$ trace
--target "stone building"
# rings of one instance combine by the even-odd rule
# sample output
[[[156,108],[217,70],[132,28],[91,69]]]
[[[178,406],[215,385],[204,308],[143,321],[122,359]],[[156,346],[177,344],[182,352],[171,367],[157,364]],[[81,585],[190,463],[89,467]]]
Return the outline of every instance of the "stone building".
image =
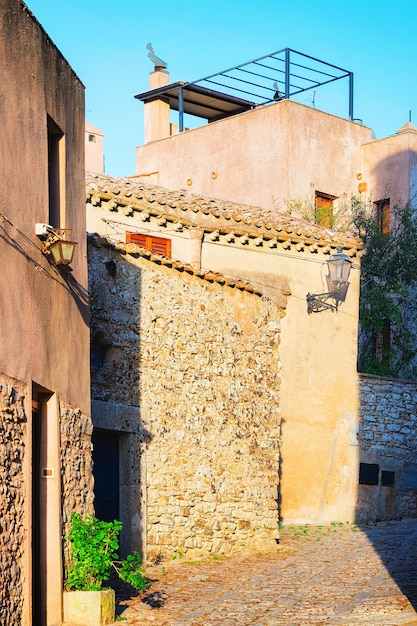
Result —
[[[25,4],[19,0],[0,0],[0,42],[2,138],[0,144],[0,178],[2,182],[0,197],[0,342],[1,484],[0,515],[0,622],[3,626],[60,624],[62,617],[63,561],[62,541],[68,514],[71,510],[92,511],[93,490],[90,458],[91,440],[89,355],[89,327],[85,230],[84,177],[84,87]],[[58,264],[52,260],[52,250],[57,251],[61,245],[55,238],[64,236],[66,229],[72,229],[70,239],[78,243],[71,265]],[[50,226],[59,230],[51,233]]]
[[[89,250],[90,286],[92,298],[92,384],[94,435],[96,513],[103,518],[121,517],[124,526],[123,544],[141,550],[146,558],[172,557],[178,554],[226,553],[239,549],[272,549],[278,537],[278,490],[280,425],[279,397],[280,393],[279,361],[280,309],[247,282],[227,279],[219,274],[194,270],[191,265],[173,261],[132,244],[114,243],[105,238],[93,237]]]
[[[275,368],[280,377],[275,409],[279,410],[281,440],[279,474],[275,476],[275,490],[279,491],[278,514],[286,522],[325,522],[355,518],[358,477],[358,394],[356,368],[360,243],[354,238],[334,233],[322,227],[257,207],[241,205],[146,185],[135,179],[118,179],[103,175],[87,177],[87,223],[89,232],[101,234],[116,246],[122,245],[138,254],[141,249],[162,263],[178,264],[196,275],[216,277],[219,272],[225,284],[249,283],[281,312],[279,354]],[[306,297],[308,292],[322,290],[326,261],[341,246],[354,263],[346,298],[337,311],[308,316]],[[124,358],[119,341],[113,340],[120,324],[112,322],[112,333],[95,328],[104,310],[109,317],[114,306],[124,306],[133,296],[129,287],[118,287],[119,280],[115,274],[112,290],[114,301],[93,309],[93,351],[103,346],[107,361],[103,374],[116,367]],[[108,411],[119,412],[117,405],[96,404],[96,399],[109,403],[113,392],[96,372],[93,384],[93,420],[97,426],[101,415]],[[189,336],[188,325],[196,315],[196,298],[184,292],[184,307],[175,315],[176,323]],[[225,351],[239,347],[227,328],[229,315],[218,306],[224,327]],[[169,309],[167,299],[159,328],[159,315],[154,314],[154,345],[156,351]],[[117,374],[130,387],[142,370],[142,358],[132,357],[128,360],[137,369],[127,375]],[[178,381],[177,370],[184,366],[165,359],[165,378]],[[138,402],[135,413],[151,411],[149,399],[143,408],[139,401],[148,397],[142,391],[133,393]],[[266,374],[262,368],[251,391],[255,396],[262,391]],[[175,351],[179,363],[190,358],[186,351],[195,344],[187,340],[184,349]],[[145,316],[148,307],[128,305],[130,314]],[[223,399],[224,392],[219,388],[214,396],[208,396],[202,400],[209,408],[218,394]],[[132,346],[148,333],[132,334]],[[149,473],[145,481],[148,491],[154,488]],[[209,382],[213,375],[203,371],[201,376]],[[106,256],[104,260],[111,270],[113,259]],[[93,283],[97,272],[95,264],[91,269]],[[266,411],[265,405],[259,400],[258,410]],[[196,342],[203,329],[195,328]],[[167,411],[158,410],[160,422]],[[264,346],[265,353],[271,349],[267,341]],[[156,436],[150,443],[150,449],[156,445]],[[141,298],[147,297],[143,288]]]
[[[122,280],[128,270],[112,280],[113,256],[118,264],[118,252],[153,260],[154,267],[176,267],[181,277],[187,274],[245,289],[248,282],[281,312],[279,354],[279,393],[275,396],[280,424],[279,477],[275,475],[279,520],[303,523],[355,520],[363,522],[417,515],[416,447],[412,435],[417,419],[414,383],[356,374],[357,316],[358,270],[353,270],[346,300],[336,313],[329,312],[308,316],[305,295],[313,283],[318,291],[319,265],[339,243],[357,264],[361,250],[357,241],[287,216],[251,207],[146,185],[133,178],[125,179],[89,175],[87,179],[87,218],[89,231],[102,233],[101,271],[95,262],[91,265],[92,279],[100,296],[99,310],[93,306],[93,355],[100,354],[93,377],[93,416],[96,428],[117,432],[117,453],[122,460],[127,448],[132,459],[139,449],[152,456],[158,441],[162,451],[168,444],[156,438],[136,444],[126,448],[125,432],[136,432],[139,414],[149,417],[150,395],[139,391],[143,367],[138,354],[142,334],[151,339],[146,327],[120,338],[120,320],[130,323],[152,292],[148,282]],[[120,497],[120,510],[126,521],[126,546],[133,537],[137,546],[146,546],[146,501],[161,490],[158,474],[147,473],[141,484],[139,464],[129,476],[130,486],[121,478],[125,471],[121,465],[120,484],[113,489]],[[161,296],[165,316],[172,308],[178,323],[188,325],[195,314],[195,300],[184,290],[184,308]],[[187,348],[178,353],[170,342],[178,361],[164,360],[164,374],[170,381],[175,370],[189,367]],[[120,388],[134,389],[132,405],[112,401],[114,373]],[[159,421],[164,421],[165,410],[153,413],[154,422],[149,431],[159,432]],[[173,551],[177,541],[173,532],[169,544],[162,544],[161,551]],[[247,538],[233,539],[228,547],[243,545]],[[156,337],[163,335],[161,327],[152,341],[158,353]],[[134,363],[133,374],[124,370],[128,363]],[[163,519],[165,502],[162,497],[159,514]],[[184,404],[184,415],[196,409]],[[106,306],[102,306],[103,290],[107,290]],[[147,403],[135,407],[137,397]],[[205,436],[205,445],[215,444]],[[269,464],[269,479],[275,473]],[[209,381],[213,377],[211,372],[204,374]],[[170,515],[171,525],[179,519]],[[213,341],[204,334],[203,341]],[[194,335],[202,334],[199,326]]]
[[[314,73],[314,61],[299,55],[294,77],[291,71],[291,58],[298,53],[285,49],[285,56],[275,53],[258,60],[191,83],[170,81],[168,71],[156,66],[150,76],[150,90],[136,96],[143,104],[145,143],[136,149],[136,176],[138,180],[236,202],[261,204],[277,215],[283,212],[302,217],[328,228],[345,227],[350,217],[351,199],[360,200],[366,209],[372,211],[382,232],[395,231],[396,208],[416,203],[417,181],[417,128],[408,121],[392,136],[376,139],[370,129],[353,117],[353,89],[350,94],[349,118],[343,118],[296,101],[298,87],[303,88],[302,74],[308,67]],[[360,458],[362,469],[369,464],[379,466],[378,485],[365,483],[366,472],[359,475],[360,489],[376,492],[368,502],[360,495],[356,516],[360,519],[390,518],[394,515],[417,514],[417,505],[410,506],[415,497],[408,467],[414,450],[413,441],[407,441],[394,461],[386,432],[383,441],[361,439]],[[314,521],[320,517],[308,494],[305,498],[302,467],[304,454],[285,451],[290,437],[296,442],[299,432],[309,434],[298,442],[308,449],[316,438],[302,426],[304,419],[309,422],[310,407],[297,406],[297,398],[311,382],[307,377],[302,387],[285,384],[291,379],[282,374],[283,443],[282,508],[284,519],[295,521]],[[368,400],[361,384],[359,396],[355,385],[347,392],[358,399],[358,408],[365,428],[371,423]],[[282,326],[282,349],[288,347],[287,356],[291,360],[299,351],[298,334],[290,333],[291,340],[286,344],[286,321]],[[194,118],[194,128],[180,131],[171,122],[174,112],[185,113]],[[229,253],[229,260],[206,258],[208,266],[223,271],[236,271]],[[334,480],[322,474],[311,493],[312,498],[322,503],[329,501],[317,486],[324,479],[325,489]],[[387,465],[395,467],[395,486],[381,483]],[[406,431],[416,419],[414,408],[401,414]],[[386,424],[385,417],[373,402],[374,421],[381,427]],[[345,357],[345,352],[321,351],[329,361]],[[259,102],[244,101],[237,96],[256,91]],[[303,345],[320,340],[306,331],[303,335]],[[329,75],[338,80],[337,68],[320,66]],[[408,387],[405,383],[400,405],[408,404]],[[390,505],[382,506],[381,492],[389,492]],[[299,426],[293,432],[293,409],[298,415]],[[272,87],[285,87],[284,93],[272,93]],[[327,384],[315,392],[329,395]],[[244,267],[255,266],[245,254]],[[301,310],[291,319],[301,323]],[[292,396],[294,406],[284,406]],[[332,463],[340,463],[332,451]],[[318,90],[321,78],[315,75]],[[412,306],[408,318],[414,320]],[[284,373],[287,359],[282,356]],[[292,294],[295,276],[290,281]],[[285,466],[292,469],[286,477]],[[381,388],[391,389],[389,382]],[[379,390],[373,397],[382,397]]]
[[[417,420],[417,382],[407,381],[360,374],[359,378],[360,400],[360,425],[359,432],[360,454],[359,484],[357,517],[358,521],[369,521],[417,517],[417,446],[414,434]]]

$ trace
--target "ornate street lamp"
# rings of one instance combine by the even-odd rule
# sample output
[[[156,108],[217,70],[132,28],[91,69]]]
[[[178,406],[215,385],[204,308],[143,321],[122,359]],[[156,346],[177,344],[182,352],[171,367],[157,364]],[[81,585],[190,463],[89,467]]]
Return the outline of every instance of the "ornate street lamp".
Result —
[[[337,311],[340,303],[344,301],[347,293],[349,276],[352,266],[352,262],[348,256],[342,252],[342,246],[338,246],[336,254],[332,255],[327,262],[328,269],[329,273],[326,277],[327,280],[328,292],[319,294],[307,293],[308,314],[315,312],[319,312],[327,310]]]
[[[61,265],[68,266],[72,263],[75,250],[77,243],[66,239],[67,234],[71,232],[71,229],[54,229],[50,226],[46,224],[36,224],[36,233],[42,240],[42,252],[46,255],[50,255],[55,265],[59,266]]]

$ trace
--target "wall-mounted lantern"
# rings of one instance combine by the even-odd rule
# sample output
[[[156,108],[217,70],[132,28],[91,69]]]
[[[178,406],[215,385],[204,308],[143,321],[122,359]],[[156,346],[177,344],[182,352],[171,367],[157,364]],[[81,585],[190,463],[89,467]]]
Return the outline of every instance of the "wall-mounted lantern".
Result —
[[[46,255],[51,255],[53,262],[58,266],[62,265],[67,266],[71,264],[73,259],[74,254],[77,243],[66,239],[67,235],[71,232],[71,229],[54,229],[49,225],[41,223],[36,223],[36,235],[42,239],[42,252]]]
[[[352,262],[348,256],[342,252],[342,246],[338,246],[336,254],[332,255],[327,262],[328,269],[329,273],[326,277],[327,280],[328,292],[317,294],[307,294],[308,314],[315,312],[319,312],[327,310],[337,311],[340,304],[345,300],[349,284],[348,281],[352,266]]]

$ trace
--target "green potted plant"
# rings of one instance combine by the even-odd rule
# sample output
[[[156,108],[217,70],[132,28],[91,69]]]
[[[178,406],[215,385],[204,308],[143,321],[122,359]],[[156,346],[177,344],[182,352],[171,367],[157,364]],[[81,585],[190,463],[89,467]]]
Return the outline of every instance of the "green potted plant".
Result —
[[[71,513],[71,528],[68,538],[70,545],[70,556],[66,576],[64,596],[64,623],[76,624],[82,626],[100,626],[113,623],[115,619],[115,595],[113,589],[103,587],[103,582],[109,580],[111,569],[114,568],[120,578],[138,590],[145,589],[147,582],[144,571],[141,566],[141,558],[137,551],[123,559],[118,558],[119,542],[118,538],[122,527],[121,521],[106,522],[99,520],[92,515],[87,515],[84,519],[77,513]]]

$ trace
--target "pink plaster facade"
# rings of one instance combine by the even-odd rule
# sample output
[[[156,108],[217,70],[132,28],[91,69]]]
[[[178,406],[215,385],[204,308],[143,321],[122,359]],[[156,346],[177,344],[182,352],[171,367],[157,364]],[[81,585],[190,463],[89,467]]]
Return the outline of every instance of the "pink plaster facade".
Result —
[[[104,173],[104,133],[86,120],[85,127],[85,166],[86,170],[97,173]]]
[[[408,122],[398,130],[396,134],[385,138],[366,143],[362,147],[362,167],[363,175],[362,179],[366,186],[365,198],[373,202],[389,199],[391,207],[404,206],[408,201],[415,205],[417,189],[417,128]]]
[[[371,128],[289,100],[283,100],[189,130],[175,135],[169,122],[170,111],[167,103],[157,99],[144,104],[145,144],[136,148],[136,176],[145,182],[173,189],[182,189],[210,197],[257,205],[279,212],[296,211],[300,206],[302,216],[306,218],[306,207],[314,217],[315,194],[325,194],[333,199],[336,211],[349,207],[351,198],[356,197],[369,204],[389,199],[391,207],[413,201],[417,191],[417,129],[409,121],[393,135],[382,139],[374,139]],[[167,72],[155,72],[151,75],[150,88],[155,89],[169,83]]]
[[[0,151],[0,266],[0,373],[2,440],[2,486],[0,544],[0,621],[3,626],[30,625],[52,626],[62,621],[63,543],[63,523],[72,509],[91,510],[92,494],[88,459],[90,407],[89,352],[89,320],[87,286],[85,207],[83,200],[84,172],[84,86],[23,2],[19,0],[0,0],[0,59],[2,90],[0,101],[1,136]],[[42,242],[35,233],[36,222],[73,230],[70,238],[78,243],[70,272],[59,269],[41,250]],[[71,468],[72,477],[65,474]]]
[[[358,192],[356,174],[361,168],[361,144],[371,141],[371,130],[366,127],[288,100],[262,107],[157,141],[153,141],[137,148],[136,155],[136,171],[138,175],[154,173],[143,180],[174,189],[184,189],[208,196],[261,206],[279,211],[286,211],[290,202],[310,202],[316,190],[339,198],[344,194],[351,196]],[[343,168],[335,166],[343,154]]]

